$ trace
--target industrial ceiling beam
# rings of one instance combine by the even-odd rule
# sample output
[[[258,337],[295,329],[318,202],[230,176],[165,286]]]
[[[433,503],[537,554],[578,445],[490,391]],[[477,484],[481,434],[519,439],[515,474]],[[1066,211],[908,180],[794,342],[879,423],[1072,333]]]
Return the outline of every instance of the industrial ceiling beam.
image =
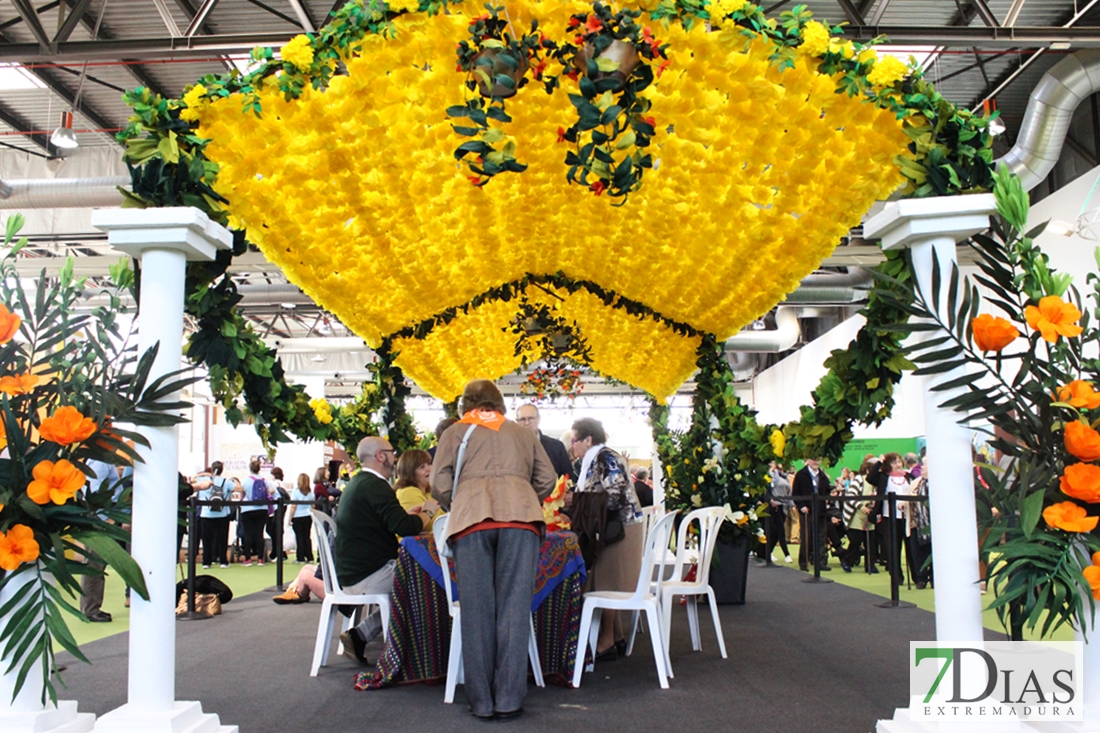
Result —
[[[169,9],[166,4],[166,0],[153,0],[155,6],[170,35],[174,37],[179,37],[183,35]]]
[[[123,63],[122,68],[139,84],[162,96],[166,96],[161,87],[150,75],[139,66],[128,62],[133,59],[121,59]],[[95,32],[96,21],[91,17],[85,8],[84,12],[73,11],[69,18],[76,16],[81,24],[90,32]],[[100,20],[98,32],[98,39],[105,41],[114,40],[115,33]]]
[[[199,7],[184,33],[185,36],[189,38],[195,35],[205,23],[207,17],[216,5],[219,0],[204,0],[203,4]]]
[[[864,19],[859,11],[850,0],[836,0],[847,19],[849,23],[856,25],[862,26],[866,24]]]
[[[47,48],[50,46],[50,39],[40,21],[37,10],[31,5],[29,0],[12,0],[13,5],[34,36],[37,40],[40,46]]]
[[[78,0],[67,16],[51,41],[51,47],[68,39],[72,32],[82,19],[92,0]]]
[[[882,0],[875,10],[870,20],[870,25],[875,26],[879,25],[886,10],[890,4],[890,0]]]
[[[4,106],[0,105],[0,121],[16,131],[23,132],[25,137],[37,146],[44,150],[52,158],[55,153],[53,146],[49,143],[48,134],[37,132],[29,132],[34,130],[34,126],[30,122]]]
[[[273,33],[267,32],[169,38],[122,39],[94,41],[69,41],[59,44],[56,53],[50,54],[33,43],[11,43],[0,45],[0,61],[74,63],[123,57],[139,59],[202,57],[213,55],[246,53],[256,46],[282,46],[293,37],[293,33]],[[1065,44],[1074,48],[1100,48],[1100,27],[1014,27],[864,26],[849,25],[842,28],[844,36],[851,40],[868,41],[883,34],[890,39],[889,45],[933,45],[947,47],[975,47],[983,49],[1018,48],[1046,48],[1054,44]]]
[[[246,0],[247,2],[284,21],[293,26],[300,26],[309,32],[313,32],[312,26],[307,29],[301,19],[296,19],[281,12],[260,0]]]
[[[989,8],[985,0],[970,0],[984,24],[988,27],[998,27],[1000,24]]]
[[[291,6],[299,20],[303,30],[310,33],[315,32],[316,28],[314,22],[307,9],[303,5],[300,0],[288,0]]]
[[[1014,1],[1007,14],[1003,26],[1010,27],[1014,26],[1027,0],[1014,0]]]

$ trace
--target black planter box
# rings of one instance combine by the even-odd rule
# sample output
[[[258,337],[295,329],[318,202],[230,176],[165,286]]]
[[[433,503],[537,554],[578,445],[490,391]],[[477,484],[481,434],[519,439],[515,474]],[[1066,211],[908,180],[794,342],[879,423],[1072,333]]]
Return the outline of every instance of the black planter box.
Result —
[[[716,544],[713,564],[710,570],[709,582],[714,592],[718,604],[730,604],[743,605],[746,601],[746,586],[751,544],[746,540],[735,542],[724,542],[720,540]]]

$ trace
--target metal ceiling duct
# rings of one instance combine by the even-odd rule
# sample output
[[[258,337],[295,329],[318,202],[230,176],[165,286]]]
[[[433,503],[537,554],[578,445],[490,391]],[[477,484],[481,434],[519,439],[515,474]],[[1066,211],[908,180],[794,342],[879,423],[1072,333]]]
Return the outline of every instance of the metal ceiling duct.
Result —
[[[1031,190],[1046,178],[1059,158],[1075,111],[1079,104],[1100,90],[1100,49],[1086,49],[1068,55],[1046,72],[1031,94],[1015,145],[1006,155],[995,162],[1001,165],[1007,165],[1021,180],[1024,190]]]
[[[850,268],[847,273],[827,273],[810,275],[804,278],[797,289],[788,295],[783,302],[787,304],[814,304],[818,305],[835,304],[847,305],[866,299],[866,292],[873,283],[873,278],[864,268]]]
[[[118,187],[130,188],[131,178],[124,176],[106,177],[46,179],[25,179],[0,181],[0,210],[20,210],[66,208],[119,207],[123,201],[123,195],[119,192]]]
[[[752,352],[775,353],[792,349],[801,336],[801,331],[796,308],[781,306],[775,312],[776,329],[760,331],[742,331],[729,338],[725,344],[725,352]]]

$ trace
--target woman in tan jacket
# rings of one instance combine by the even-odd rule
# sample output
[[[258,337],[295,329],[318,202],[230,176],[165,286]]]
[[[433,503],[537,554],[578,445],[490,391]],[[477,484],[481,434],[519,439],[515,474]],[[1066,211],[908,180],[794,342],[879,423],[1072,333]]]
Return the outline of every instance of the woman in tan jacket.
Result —
[[[505,418],[504,399],[491,381],[478,379],[466,385],[461,401],[462,420],[443,434],[432,465],[431,484],[433,497],[450,512],[447,541],[453,546],[462,607],[461,625],[466,696],[472,713],[479,718],[514,718],[521,714],[527,686],[527,649],[532,598],[544,524],[541,502],[554,488],[557,476],[536,434]],[[456,486],[454,480],[456,459],[461,442],[469,435]]]

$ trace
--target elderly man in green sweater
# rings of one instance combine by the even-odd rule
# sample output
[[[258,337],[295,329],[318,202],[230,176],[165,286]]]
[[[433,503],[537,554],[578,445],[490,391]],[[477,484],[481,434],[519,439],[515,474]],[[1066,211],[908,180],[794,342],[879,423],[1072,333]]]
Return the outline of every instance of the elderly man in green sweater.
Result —
[[[427,515],[416,511],[409,513],[402,508],[389,482],[396,462],[393,448],[387,440],[373,436],[362,439],[357,448],[357,455],[363,470],[352,479],[342,494],[336,516],[335,562],[338,579],[345,592],[356,594],[391,593],[399,545],[397,537],[420,534],[431,522]],[[355,627],[341,636],[345,654],[365,664],[369,664],[364,652],[365,646],[382,632],[380,611],[376,610]]]

